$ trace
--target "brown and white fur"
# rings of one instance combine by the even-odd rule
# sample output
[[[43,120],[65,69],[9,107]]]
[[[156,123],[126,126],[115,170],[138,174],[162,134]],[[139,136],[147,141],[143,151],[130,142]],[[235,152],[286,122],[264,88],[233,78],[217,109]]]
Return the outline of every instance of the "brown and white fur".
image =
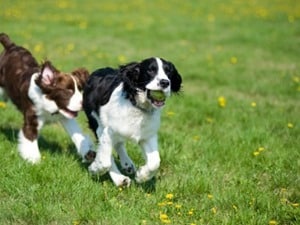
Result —
[[[75,120],[76,115],[82,108],[82,95],[81,91],[88,76],[88,71],[83,68],[76,69],[71,73],[65,73],[58,70],[52,65],[50,61],[46,61],[40,66],[30,52],[26,49],[13,43],[5,33],[0,33],[0,41],[5,49],[0,56],[0,85],[5,91],[8,96],[23,115],[24,123],[22,128],[19,132],[19,140],[18,149],[22,158],[32,163],[36,163],[40,161],[41,157],[37,141],[39,131],[46,120],[56,121],[60,121],[63,126],[70,136],[76,147],[79,155],[85,159],[92,158],[94,153],[90,149],[92,144],[88,137],[82,134],[81,130]]]

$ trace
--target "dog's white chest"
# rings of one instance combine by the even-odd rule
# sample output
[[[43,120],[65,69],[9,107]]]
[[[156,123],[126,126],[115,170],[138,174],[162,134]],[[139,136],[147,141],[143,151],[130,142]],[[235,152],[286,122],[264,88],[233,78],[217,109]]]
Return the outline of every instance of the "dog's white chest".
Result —
[[[109,102],[105,105],[100,108],[100,119],[103,127],[109,127],[115,134],[116,138],[129,138],[137,142],[141,140],[147,139],[151,137],[157,133],[160,125],[160,110],[156,110],[152,112],[145,112],[133,106],[129,100],[124,98],[121,94],[120,90],[117,89],[112,95]]]

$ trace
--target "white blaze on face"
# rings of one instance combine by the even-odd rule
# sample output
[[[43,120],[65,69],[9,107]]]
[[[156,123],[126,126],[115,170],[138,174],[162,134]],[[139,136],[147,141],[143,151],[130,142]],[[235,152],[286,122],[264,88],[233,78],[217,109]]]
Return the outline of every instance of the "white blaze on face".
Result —
[[[148,84],[146,86],[147,89],[150,90],[162,90],[168,97],[170,93],[170,85],[166,88],[162,88],[160,85],[160,81],[162,80],[166,80],[170,81],[163,68],[163,63],[161,59],[159,58],[155,58],[158,66],[158,70],[156,75],[152,81]]]
[[[83,100],[82,93],[78,90],[78,86],[76,80],[73,76],[70,77],[73,79],[75,88],[74,89],[74,93],[72,97],[70,99],[69,103],[67,107],[68,110],[75,111],[80,111],[82,107],[82,98]]]

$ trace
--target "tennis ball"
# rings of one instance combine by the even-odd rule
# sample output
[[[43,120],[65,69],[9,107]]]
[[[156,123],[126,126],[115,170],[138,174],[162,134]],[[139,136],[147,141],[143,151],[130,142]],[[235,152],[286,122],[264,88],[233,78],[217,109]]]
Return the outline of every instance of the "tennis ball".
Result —
[[[160,101],[166,100],[164,99],[166,98],[164,93],[161,91],[156,91],[152,90],[151,92],[150,90],[150,96],[154,99]]]

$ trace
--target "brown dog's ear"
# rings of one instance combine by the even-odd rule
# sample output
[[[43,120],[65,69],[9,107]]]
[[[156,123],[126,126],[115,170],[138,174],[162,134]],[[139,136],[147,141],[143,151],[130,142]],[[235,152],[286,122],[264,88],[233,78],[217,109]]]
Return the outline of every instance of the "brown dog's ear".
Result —
[[[89,74],[88,70],[84,68],[79,68],[75,70],[72,73],[73,76],[77,78],[78,84],[78,86],[82,89],[83,89],[86,82],[88,78]]]
[[[59,72],[51,63],[50,61],[45,61],[42,65],[41,75],[40,76],[41,82],[45,85],[51,85],[54,79],[54,77],[55,73]]]

